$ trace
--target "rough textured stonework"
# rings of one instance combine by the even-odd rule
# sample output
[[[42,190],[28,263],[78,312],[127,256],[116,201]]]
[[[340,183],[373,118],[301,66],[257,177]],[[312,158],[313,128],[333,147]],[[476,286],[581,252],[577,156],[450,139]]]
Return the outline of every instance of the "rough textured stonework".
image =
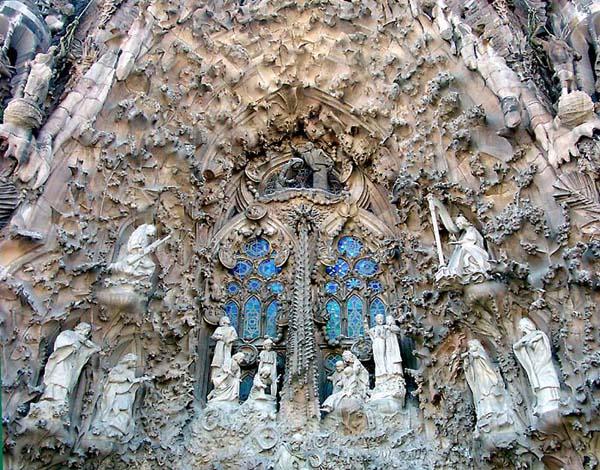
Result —
[[[4,464],[7,469],[403,469],[597,469],[600,464],[600,116],[600,3],[594,0],[298,0],[143,0],[53,1],[5,0],[0,3],[0,322]]]

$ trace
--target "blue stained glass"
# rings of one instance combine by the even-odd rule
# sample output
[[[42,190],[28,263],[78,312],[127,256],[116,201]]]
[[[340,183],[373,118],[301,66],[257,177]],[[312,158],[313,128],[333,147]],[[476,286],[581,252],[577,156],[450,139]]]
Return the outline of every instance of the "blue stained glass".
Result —
[[[379,298],[375,298],[370,304],[369,310],[370,318],[370,324],[372,327],[375,323],[375,315],[381,314],[386,315],[386,308],[384,302]]]
[[[383,287],[380,281],[374,280],[372,281],[370,281],[368,285],[369,289],[374,293],[379,293],[383,291]]]
[[[284,287],[282,283],[280,282],[273,282],[269,284],[269,290],[274,294],[279,294],[283,293],[284,289]]]
[[[355,295],[352,295],[347,302],[348,333],[348,337],[353,338],[359,337],[364,335],[363,316],[363,300],[359,297]]]
[[[253,268],[252,264],[246,260],[238,260],[238,261],[232,270],[233,274],[240,279],[242,279],[249,275],[252,272]]]
[[[335,372],[335,366],[336,362],[341,361],[342,357],[339,355],[331,354],[325,359],[325,363],[324,365],[328,376]],[[330,396],[333,390],[333,384],[330,380],[326,380],[324,387],[324,396],[326,397]]]
[[[265,260],[260,263],[258,267],[258,271],[260,275],[267,279],[268,279],[276,275],[280,270],[275,264],[274,260],[270,259],[269,260]]]
[[[346,283],[346,288],[350,290],[360,289],[362,287],[363,283],[360,279],[355,278],[351,278],[347,280],[346,279],[345,285]]]
[[[279,303],[276,299],[268,305],[266,312],[266,328],[265,335],[274,338],[277,336],[277,325],[276,323],[277,319],[277,315],[279,307]]]
[[[270,249],[270,245],[268,241],[262,238],[257,238],[245,244],[244,250],[247,255],[253,258],[261,258],[265,256],[269,253]]]
[[[227,284],[227,292],[232,295],[239,293],[240,289],[240,285],[236,282],[231,282]]]
[[[363,244],[357,238],[348,236],[343,236],[338,242],[338,251],[342,254],[344,254],[351,258],[357,258],[361,253],[363,248]]]
[[[360,275],[368,277],[372,276],[377,273],[379,267],[377,262],[371,258],[363,258],[358,260],[354,268],[356,272]]]
[[[326,304],[326,310],[329,316],[329,318],[326,327],[326,334],[329,339],[334,339],[338,338],[341,334],[341,306],[336,300],[330,299]]]
[[[247,281],[247,286],[248,290],[252,292],[256,292],[260,290],[262,286],[262,281],[256,278],[252,278]]]
[[[252,373],[247,373],[242,379],[240,383],[239,395],[240,401],[245,401],[248,397],[251,390],[253,384],[254,376]]]
[[[225,304],[224,309],[226,314],[229,318],[232,326],[237,332],[238,325],[239,307],[234,301],[230,301]]]
[[[330,281],[326,283],[325,287],[325,291],[326,293],[331,295],[336,294],[339,289],[339,284],[333,281]]]
[[[342,357],[339,355],[335,354],[331,354],[326,358],[325,363],[325,367],[328,372],[334,372],[335,368],[336,362],[341,361],[342,361]]]
[[[331,276],[336,276],[340,278],[345,277],[348,273],[350,269],[349,265],[344,259],[338,258],[334,266],[326,266],[326,273]]]
[[[260,328],[259,324],[261,311],[261,303],[257,297],[251,296],[244,305],[244,322],[242,335],[244,339],[253,339],[258,337],[260,333]]]

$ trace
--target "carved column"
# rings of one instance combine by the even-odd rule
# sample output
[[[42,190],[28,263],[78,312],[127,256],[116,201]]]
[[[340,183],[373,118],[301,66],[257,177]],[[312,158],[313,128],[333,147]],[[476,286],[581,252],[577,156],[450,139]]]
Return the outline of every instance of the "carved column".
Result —
[[[295,227],[298,238],[298,247],[296,255],[292,303],[289,319],[289,336],[287,345],[286,364],[286,372],[282,394],[281,412],[285,418],[293,419],[295,423],[302,425],[309,421],[315,421],[319,419],[318,383],[318,371],[316,367],[316,344],[311,289],[311,270],[313,265],[316,245],[315,234],[315,223],[319,213],[311,207],[302,205],[292,210],[290,217],[291,226]]]

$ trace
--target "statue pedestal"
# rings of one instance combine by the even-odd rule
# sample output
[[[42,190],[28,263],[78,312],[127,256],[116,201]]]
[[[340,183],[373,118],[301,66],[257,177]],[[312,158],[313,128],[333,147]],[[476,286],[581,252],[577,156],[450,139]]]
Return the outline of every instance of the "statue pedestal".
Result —
[[[101,304],[113,311],[120,312],[140,312],[146,295],[142,295],[136,287],[130,284],[122,284],[120,285],[114,285],[104,288],[97,292],[97,297]]]
[[[215,410],[225,415],[230,414],[234,414],[238,412],[240,408],[239,400],[231,401],[226,401],[214,400],[208,402],[204,411],[206,413],[209,411]]]
[[[31,405],[31,409],[29,413],[20,423],[20,432],[38,434],[47,438],[51,436],[64,443],[69,444],[69,432],[70,420],[68,406],[63,403],[52,401],[42,401]]]
[[[255,412],[260,412],[268,414],[272,414],[276,413],[276,400],[268,394],[263,397],[253,399],[249,399],[240,406],[246,408]]]

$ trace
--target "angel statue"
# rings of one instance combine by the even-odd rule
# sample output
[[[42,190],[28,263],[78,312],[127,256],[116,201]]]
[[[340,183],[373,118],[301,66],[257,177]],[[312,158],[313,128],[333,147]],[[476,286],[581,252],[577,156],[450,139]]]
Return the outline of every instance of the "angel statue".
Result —
[[[481,282],[488,278],[488,273],[491,268],[489,255],[485,247],[484,238],[476,228],[461,214],[454,221],[444,205],[430,194],[428,198],[433,224],[434,232],[440,264],[440,268],[436,274],[436,282],[449,281],[456,279],[462,284]],[[455,247],[447,264],[444,259],[436,213],[436,209],[444,226],[450,233],[453,240],[448,243]]]

